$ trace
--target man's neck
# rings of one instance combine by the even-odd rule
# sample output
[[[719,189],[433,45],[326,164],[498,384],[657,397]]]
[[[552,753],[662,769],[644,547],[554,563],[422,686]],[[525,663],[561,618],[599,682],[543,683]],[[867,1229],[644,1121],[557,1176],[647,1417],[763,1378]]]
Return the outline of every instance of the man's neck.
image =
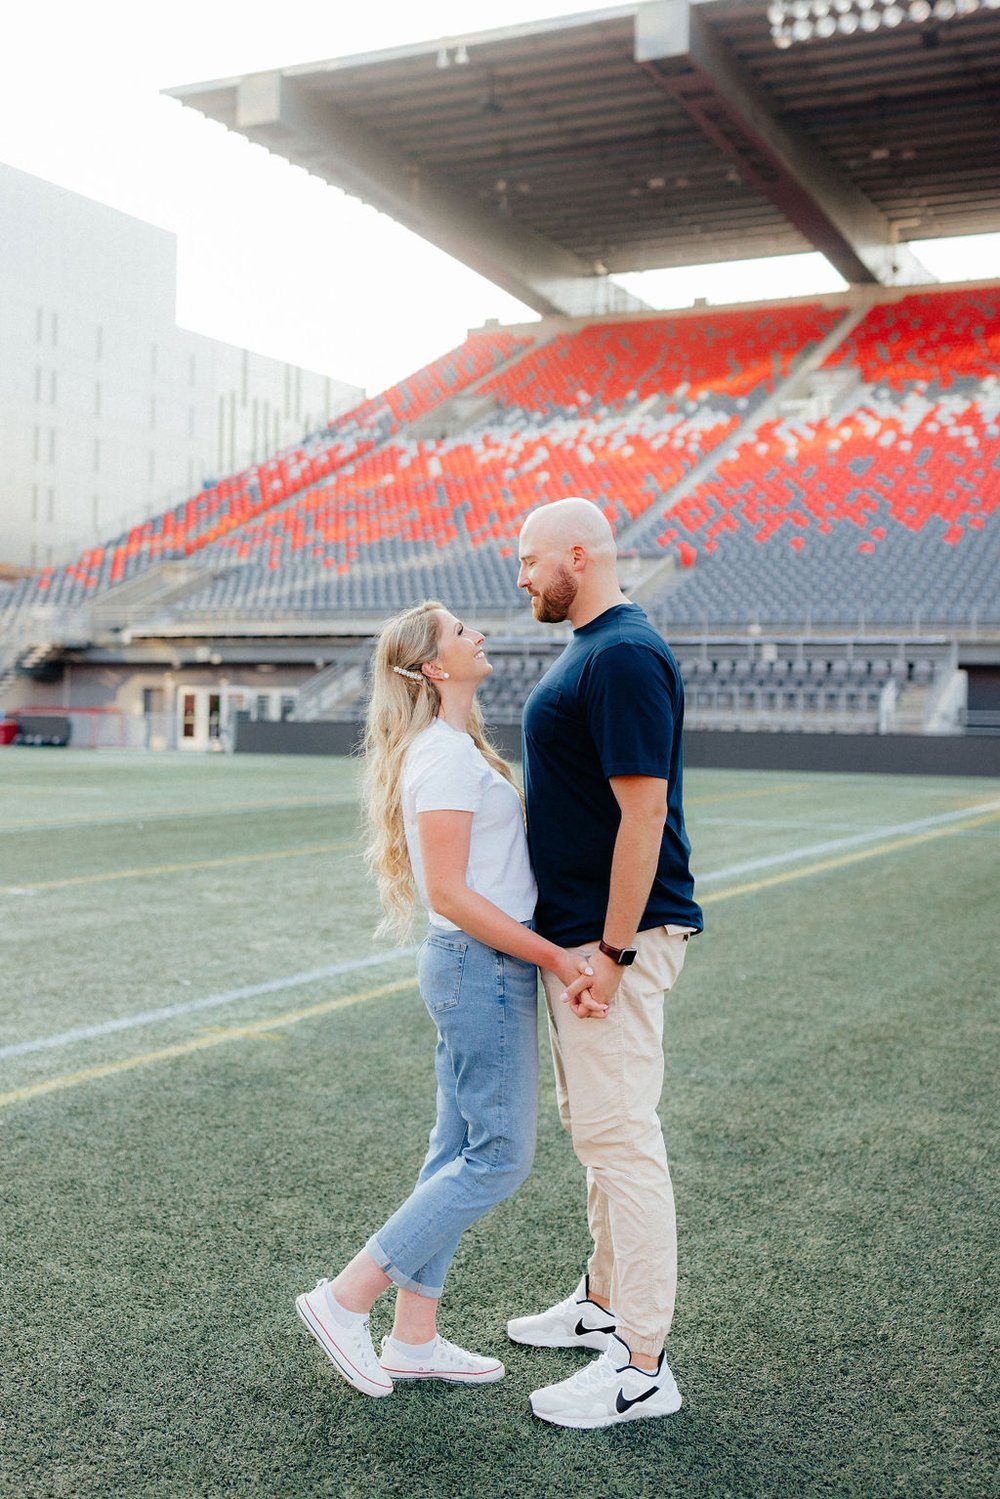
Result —
[[[629,603],[628,599],[617,586],[610,589],[601,590],[597,595],[584,599],[579,592],[573,606],[567,616],[574,630],[582,628],[612,608]]]

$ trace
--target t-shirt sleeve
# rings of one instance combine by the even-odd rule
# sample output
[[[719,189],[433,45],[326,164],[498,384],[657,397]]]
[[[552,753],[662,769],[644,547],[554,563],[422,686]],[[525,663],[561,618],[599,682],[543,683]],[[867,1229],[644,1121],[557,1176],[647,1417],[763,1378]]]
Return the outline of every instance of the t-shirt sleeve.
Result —
[[[604,649],[593,660],[584,693],[588,723],[604,776],[644,775],[668,780],[678,686],[669,660],[651,648],[630,642],[623,642]]]
[[[457,740],[453,743],[438,743],[420,750],[407,766],[406,775],[416,813],[439,810],[478,811],[484,794],[485,764],[470,741]]]

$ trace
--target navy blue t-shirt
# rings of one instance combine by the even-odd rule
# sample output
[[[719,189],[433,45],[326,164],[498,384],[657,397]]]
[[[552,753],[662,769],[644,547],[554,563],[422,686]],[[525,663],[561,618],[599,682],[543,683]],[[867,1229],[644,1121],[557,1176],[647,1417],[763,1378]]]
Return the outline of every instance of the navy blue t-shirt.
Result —
[[[639,930],[672,923],[702,930],[702,913],[695,900],[682,807],[683,686],[677,664],[669,648],[637,605],[617,605],[579,629],[528,697],[523,717],[524,775],[529,849],[538,886],[537,928],[545,937],[566,947],[601,937],[607,909],[612,858],[621,812],[609,782],[610,777],[644,775],[668,781],[668,810],[657,871]]]

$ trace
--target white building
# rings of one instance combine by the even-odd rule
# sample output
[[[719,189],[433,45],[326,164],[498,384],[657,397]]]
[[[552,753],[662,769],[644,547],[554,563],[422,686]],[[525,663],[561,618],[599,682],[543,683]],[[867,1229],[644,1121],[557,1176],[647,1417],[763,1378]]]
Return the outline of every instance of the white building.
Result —
[[[174,235],[9,167],[0,164],[0,565],[41,566],[59,563],[198,492],[204,482],[238,470],[297,440],[361,399],[364,392],[345,383],[186,331],[175,324],[176,246]]]

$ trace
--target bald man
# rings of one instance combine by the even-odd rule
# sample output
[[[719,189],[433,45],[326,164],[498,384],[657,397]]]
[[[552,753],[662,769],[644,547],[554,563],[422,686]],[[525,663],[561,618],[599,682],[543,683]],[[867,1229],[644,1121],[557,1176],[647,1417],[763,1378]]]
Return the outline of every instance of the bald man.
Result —
[[[663,1083],[663,999],[682,969],[688,938],[702,929],[702,912],[695,902],[682,807],[682,682],[674,656],[643,612],[619,590],[614,533],[598,506],[574,496],[531,511],[520,532],[518,586],[528,591],[537,621],[572,623],[573,638],[530,695],[524,710],[524,770],[529,844],[539,892],[536,922],[551,941],[587,951],[590,970],[566,990],[554,973],[543,973],[561,1119],[587,1172],[589,1225],[594,1244],[586,1273],[572,1296],[541,1314],[516,1318],[507,1325],[512,1340],[537,1346],[599,1349],[601,1357],[561,1382],[532,1393],[533,1414],[557,1425],[588,1428],[671,1414],[682,1402],[663,1352],[676,1290],[676,1240],[672,1188],[657,1107]]]

